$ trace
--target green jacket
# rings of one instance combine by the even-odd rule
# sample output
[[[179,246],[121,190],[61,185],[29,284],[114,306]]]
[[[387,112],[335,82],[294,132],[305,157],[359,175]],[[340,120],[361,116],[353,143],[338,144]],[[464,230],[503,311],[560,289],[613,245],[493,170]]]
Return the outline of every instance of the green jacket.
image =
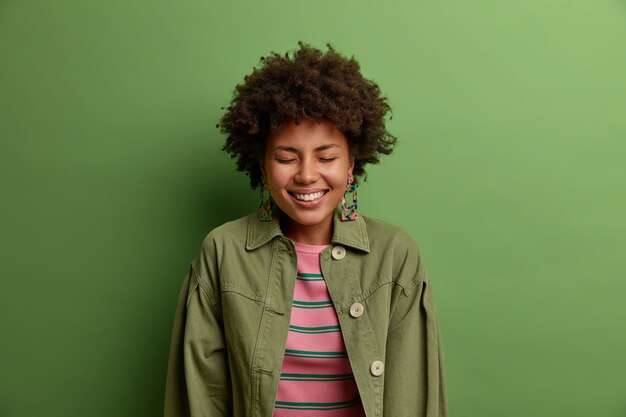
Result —
[[[294,243],[282,234],[277,219],[263,223],[254,214],[220,226],[209,233],[203,242],[200,254],[192,263],[181,289],[173,330],[165,398],[165,417],[272,417],[289,325],[297,262]],[[415,243],[407,233],[387,223],[361,216],[354,221],[342,222],[336,214],[331,246],[321,252],[321,268],[338,316],[348,354],[366,415],[370,417],[447,417],[446,389],[441,341],[429,278]]]

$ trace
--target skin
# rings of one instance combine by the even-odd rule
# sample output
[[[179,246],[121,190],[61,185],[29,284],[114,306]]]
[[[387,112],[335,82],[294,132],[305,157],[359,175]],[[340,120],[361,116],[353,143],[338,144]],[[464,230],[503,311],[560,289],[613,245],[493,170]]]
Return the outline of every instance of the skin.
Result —
[[[297,125],[293,122],[285,124],[279,133],[272,135],[267,139],[262,166],[269,190],[275,203],[285,215],[281,217],[281,229],[285,235],[296,242],[314,245],[323,245],[331,243],[333,218],[334,212],[346,189],[348,176],[352,174],[355,161],[351,158],[348,142],[344,134],[328,121],[317,122],[309,119],[304,119]],[[295,196],[309,195],[309,198],[316,197],[315,193],[322,193],[322,196],[312,201],[302,201]]]

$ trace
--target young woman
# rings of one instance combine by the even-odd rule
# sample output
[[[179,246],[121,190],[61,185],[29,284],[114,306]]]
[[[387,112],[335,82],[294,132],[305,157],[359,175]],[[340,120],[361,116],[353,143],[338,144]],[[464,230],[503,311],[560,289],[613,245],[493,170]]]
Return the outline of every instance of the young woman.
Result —
[[[266,57],[235,91],[234,97],[218,127],[228,136],[224,149],[237,159],[238,169],[248,174],[253,188],[260,188],[261,202],[258,212],[220,226],[208,234],[183,283],[173,330],[165,403],[165,416],[299,417],[326,416],[447,417],[446,392],[441,343],[429,279],[413,239],[396,226],[363,216],[357,209],[356,182],[365,177],[364,165],[377,163],[381,154],[390,154],[397,139],[385,129],[385,116],[390,108],[376,84],[362,77],[357,61],[342,56],[329,46],[325,52],[301,43],[296,53]]]

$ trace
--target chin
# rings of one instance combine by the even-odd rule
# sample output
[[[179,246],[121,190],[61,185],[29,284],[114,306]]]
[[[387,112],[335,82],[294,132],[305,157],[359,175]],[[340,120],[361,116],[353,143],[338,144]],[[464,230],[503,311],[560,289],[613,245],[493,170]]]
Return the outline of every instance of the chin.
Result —
[[[325,213],[305,213],[297,212],[292,215],[285,213],[292,221],[304,226],[312,226],[324,223],[329,217],[333,218],[332,217],[333,212]]]
[[[320,216],[308,216],[304,215],[306,216],[300,216],[290,217],[291,220],[301,225],[306,226],[312,226],[323,223],[326,217]]]

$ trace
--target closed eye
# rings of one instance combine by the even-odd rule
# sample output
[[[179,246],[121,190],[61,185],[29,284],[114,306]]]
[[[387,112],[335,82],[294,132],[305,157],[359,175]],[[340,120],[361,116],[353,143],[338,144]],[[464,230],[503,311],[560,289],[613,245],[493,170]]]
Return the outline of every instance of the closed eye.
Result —
[[[337,159],[336,157],[332,157],[330,158],[319,158],[319,161],[325,163],[331,162]]]

